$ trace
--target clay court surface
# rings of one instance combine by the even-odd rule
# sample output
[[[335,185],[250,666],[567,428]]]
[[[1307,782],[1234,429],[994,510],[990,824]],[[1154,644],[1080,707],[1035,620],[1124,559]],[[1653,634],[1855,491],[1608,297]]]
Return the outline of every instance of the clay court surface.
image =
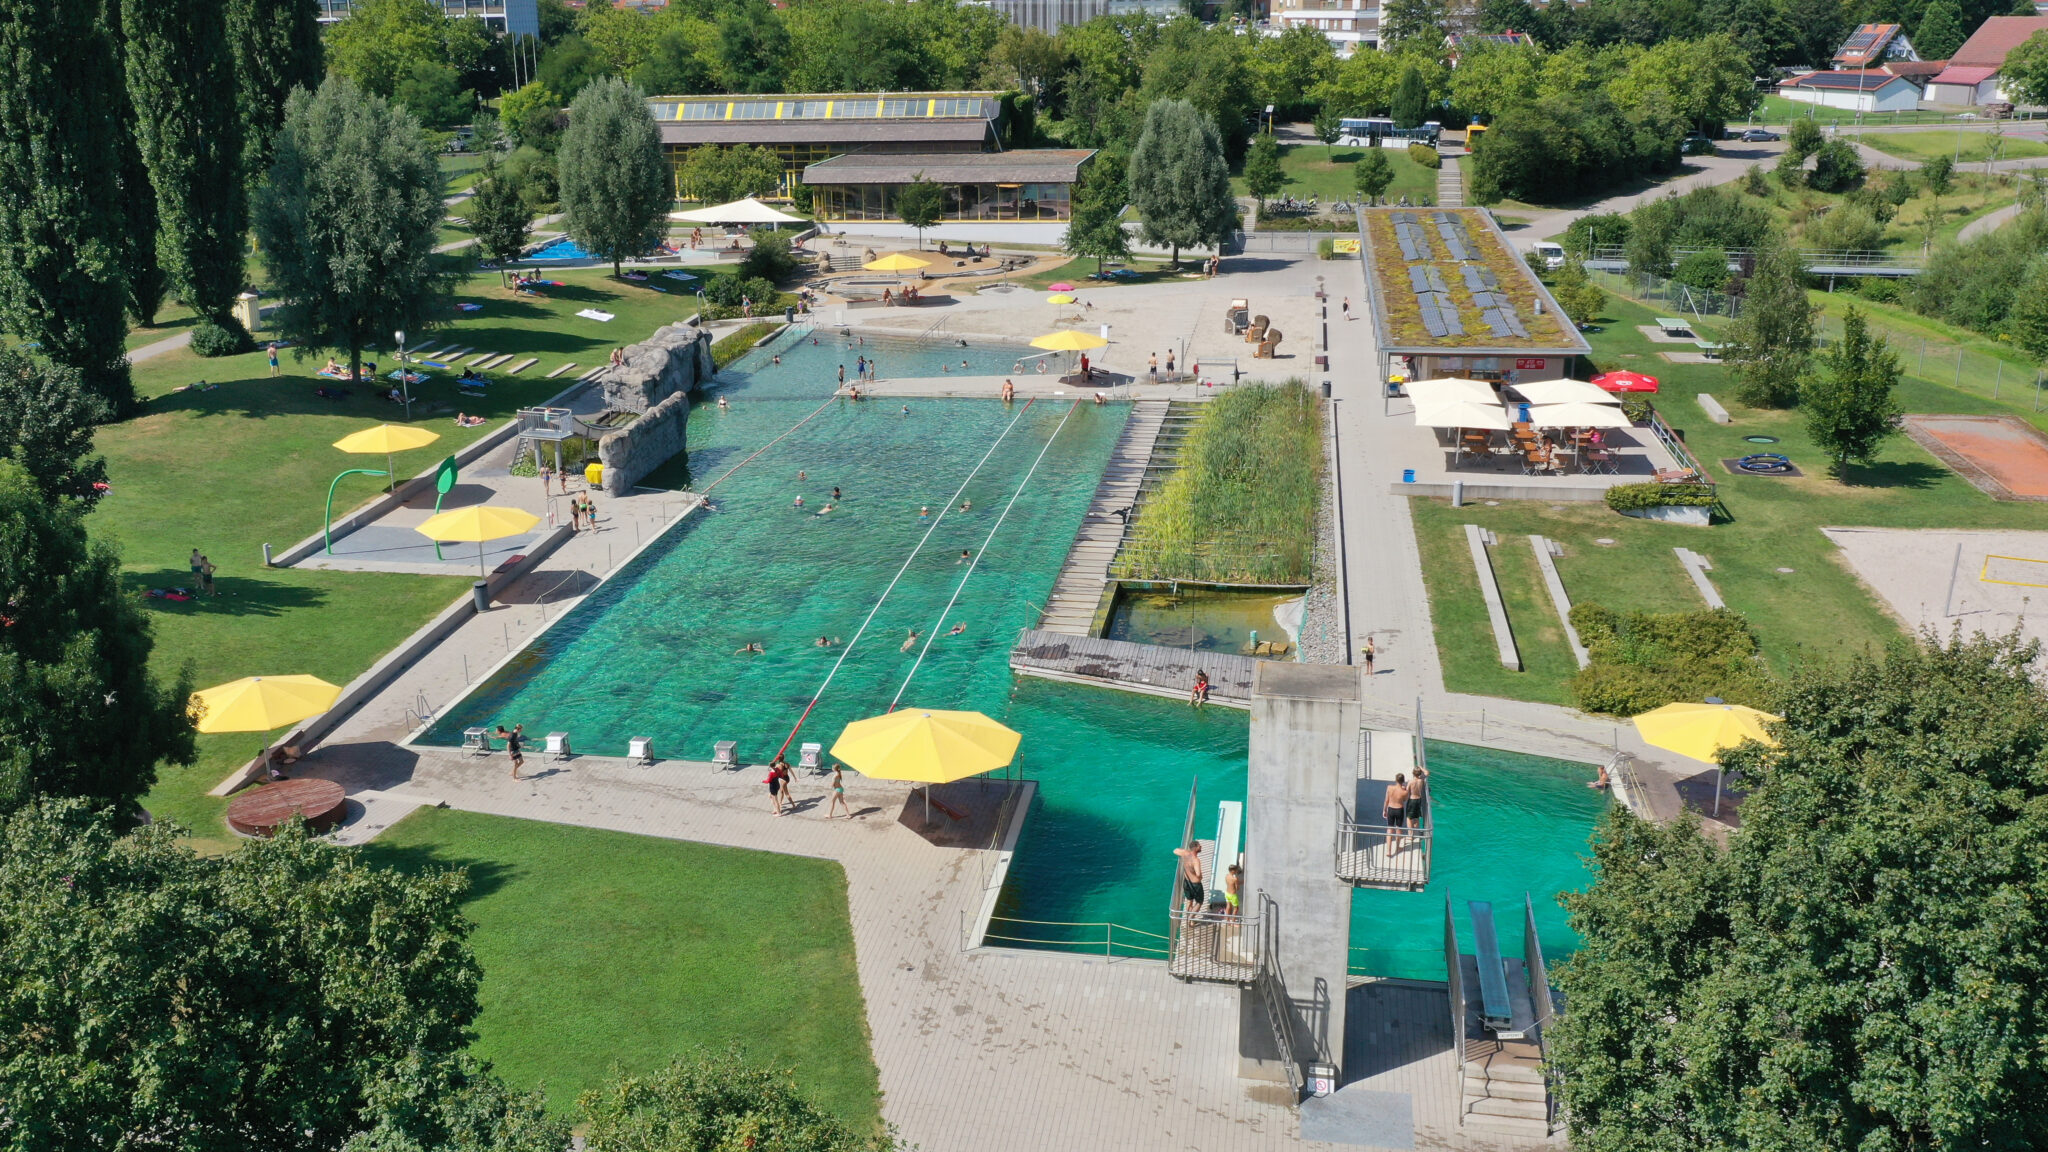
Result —
[[[2018,626],[2026,637],[2048,642],[2048,532],[1824,528],[1825,534],[1836,543],[1851,568],[1909,630],[1933,627],[1944,639],[1958,625],[1966,635],[1977,632],[2001,636]]]
[[[1905,429],[1914,439],[1972,483],[1995,498],[2010,500],[2048,500],[2048,440],[2037,429],[2015,418],[2002,416],[1912,415],[1905,418]]]

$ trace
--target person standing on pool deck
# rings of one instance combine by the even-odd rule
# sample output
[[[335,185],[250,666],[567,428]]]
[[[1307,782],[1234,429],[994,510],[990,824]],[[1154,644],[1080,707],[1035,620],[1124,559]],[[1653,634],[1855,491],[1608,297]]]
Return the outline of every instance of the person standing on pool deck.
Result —
[[[1376,646],[1372,634],[1368,633],[1362,652],[1366,676],[1376,675],[1375,670]]]
[[[1198,913],[1206,904],[1206,887],[1202,868],[1199,842],[1191,838],[1185,848],[1175,849],[1174,853],[1181,858],[1180,870],[1181,893],[1184,912]]]
[[[833,818],[836,813],[843,813],[847,819],[853,818],[850,808],[846,800],[843,779],[843,766],[835,762],[830,787],[831,797],[826,818]]]
[[[1426,814],[1427,798],[1427,768],[1417,766],[1415,770],[1404,812],[1411,837],[1418,838]]]
[[[779,753],[769,767],[768,775],[764,778],[770,797],[771,809],[778,817],[785,814],[785,799],[783,783],[783,758]]]
[[[523,765],[522,745],[523,741],[523,724],[516,724],[509,732],[502,724],[497,727],[496,735],[506,742],[506,748],[511,764],[511,778],[516,781],[520,779],[520,769]]]
[[[1407,801],[1410,794],[1405,775],[1397,773],[1394,783],[1387,786],[1383,801],[1383,819],[1388,829],[1386,841],[1390,852],[1398,850],[1398,846],[1402,840]]]

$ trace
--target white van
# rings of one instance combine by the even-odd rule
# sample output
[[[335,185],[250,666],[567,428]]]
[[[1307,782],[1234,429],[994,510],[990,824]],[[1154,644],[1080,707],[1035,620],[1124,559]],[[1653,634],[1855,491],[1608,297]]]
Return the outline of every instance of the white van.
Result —
[[[1539,263],[1544,270],[1555,270],[1562,267],[1566,259],[1566,253],[1560,245],[1553,242],[1543,241],[1535,244],[1531,250],[1532,263]]]

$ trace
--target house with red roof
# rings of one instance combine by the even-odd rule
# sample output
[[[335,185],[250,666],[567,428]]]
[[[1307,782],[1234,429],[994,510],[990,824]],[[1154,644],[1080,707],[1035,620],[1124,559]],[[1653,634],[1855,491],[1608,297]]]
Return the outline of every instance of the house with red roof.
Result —
[[[1869,113],[1913,110],[1919,106],[1920,88],[1904,78],[1876,68],[1806,73],[1781,82],[1777,87],[1778,94],[1788,99],[1822,106]]]
[[[2011,101],[1999,86],[1998,77],[2007,55],[2037,32],[2048,31],[2048,16],[1995,16],[1987,19],[1954,54],[1947,67],[1927,84],[1926,99],[1932,103],[1969,106]]]
[[[1919,57],[1899,24],[1887,23],[1861,24],[1845,41],[1831,60],[1835,70],[1862,70],[1879,68],[1893,60],[1918,61]]]

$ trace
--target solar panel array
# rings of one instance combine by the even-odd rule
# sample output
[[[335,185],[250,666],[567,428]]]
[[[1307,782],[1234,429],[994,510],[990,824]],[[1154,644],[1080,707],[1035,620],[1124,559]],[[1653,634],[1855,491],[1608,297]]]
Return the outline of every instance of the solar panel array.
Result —
[[[1432,259],[1433,255],[1426,232],[1412,213],[1395,213],[1392,217],[1396,239],[1402,251],[1403,258],[1410,263]]]
[[[1458,261],[1479,260],[1479,255],[1461,221],[1446,213],[1436,213],[1433,218],[1439,232],[1449,250],[1451,259]]]
[[[1461,267],[1467,289],[1474,292],[1487,291],[1498,287],[1498,278],[1491,269],[1481,265],[1468,264]]]

